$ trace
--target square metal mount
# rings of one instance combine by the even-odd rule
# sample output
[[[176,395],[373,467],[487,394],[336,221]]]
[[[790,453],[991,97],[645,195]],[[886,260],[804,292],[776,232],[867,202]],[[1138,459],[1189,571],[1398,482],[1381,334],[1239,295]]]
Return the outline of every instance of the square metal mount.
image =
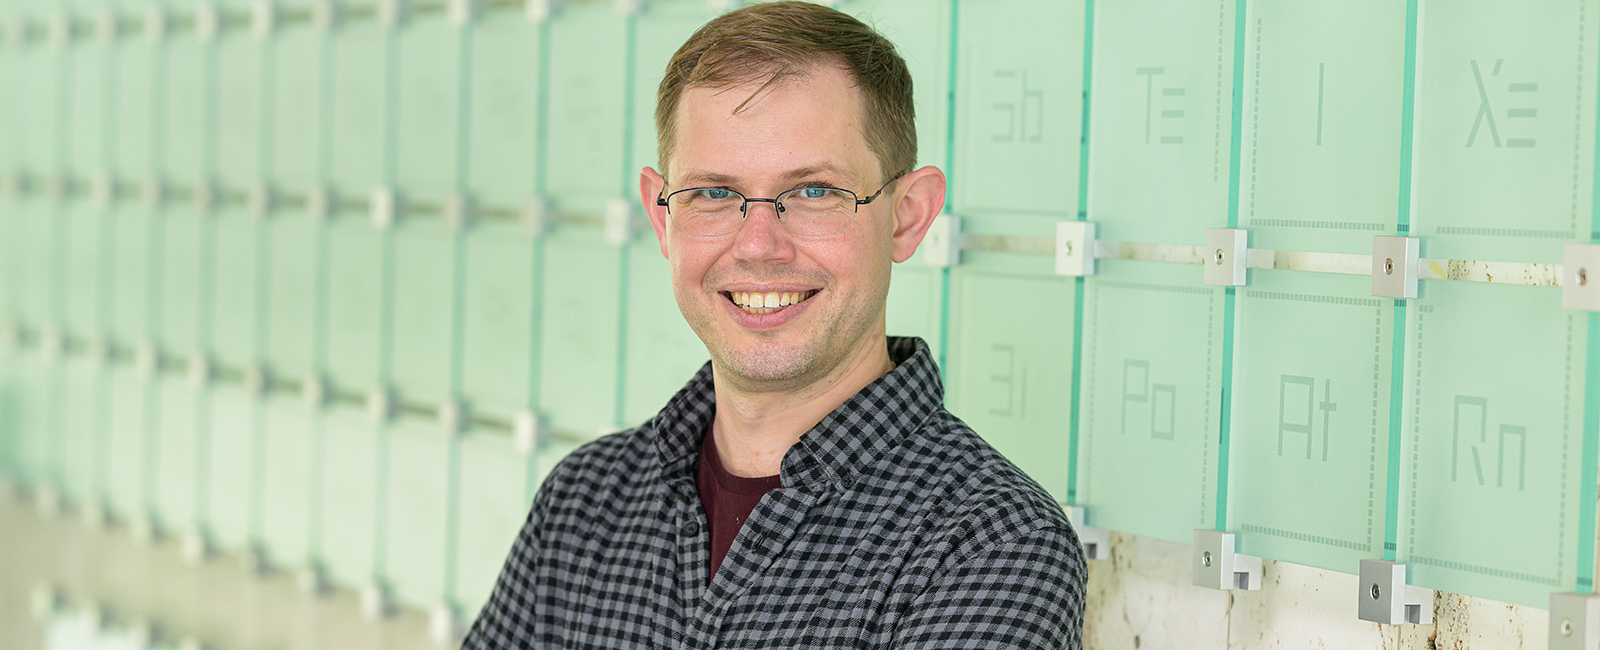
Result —
[[[1224,286],[1245,286],[1247,279],[1248,230],[1230,228],[1228,229],[1206,229],[1203,253],[1206,284]]]
[[[277,16],[275,7],[272,0],[256,0],[251,9],[251,31],[257,39],[266,39],[274,30]]]
[[[1262,582],[1262,560],[1258,557],[1236,553],[1236,537],[1234,533],[1204,529],[1195,529],[1192,550],[1192,583],[1196,586],[1221,590],[1260,590]]]
[[[1415,299],[1419,296],[1420,262],[1420,240],[1415,237],[1385,236],[1374,236],[1371,276],[1372,296],[1406,299]]]
[[[1091,560],[1104,560],[1109,559],[1109,530],[1086,525],[1086,510],[1083,506],[1071,505],[1065,508],[1067,515],[1084,551],[1085,558]]]
[[[933,267],[949,267],[959,264],[960,256],[961,217],[948,214],[942,214],[935,217],[920,246],[922,260],[925,265]]]
[[[1600,244],[1573,244],[1565,246],[1562,281],[1563,307],[1567,309],[1590,311],[1600,311]]]
[[[1095,249],[1097,238],[1097,223],[1085,221],[1061,221],[1056,223],[1055,260],[1055,271],[1056,275],[1075,276],[1087,276],[1094,275],[1096,270]]]
[[[530,410],[525,410],[517,414],[514,425],[514,444],[518,452],[525,456],[531,456],[537,451],[541,429],[541,421],[537,414]]]
[[[525,6],[525,16],[530,22],[539,23],[549,20],[560,0],[527,0]]]
[[[540,237],[547,231],[550,214],[549,202],[541,197],[530,197],[524,201],[522,212],[524,230],[530,237]]]
[[[1424,625],[1433,623],[1434,590],[1408,585],[1406,564],[1383,560],[1361,560],[1359,571],[1358,615],[1361,620],[1389,625],[1404,624]]]
[[[636,219],[637,202],[619,197],[608,200],[605,208],[604,219],[604,228],[605,240],[612,245],[620,246],[625,245],[633,239]]]
[[[372,191],[369,199],[370,219],[375,229],[386,230],[394,224],[399,200],[394,190],[386,186],[378,186]]]
[[[1551,597],[1549,612],[1549,627],[1548,650],[1593,650],[1600,646],[1600,594],[1554,593]]]

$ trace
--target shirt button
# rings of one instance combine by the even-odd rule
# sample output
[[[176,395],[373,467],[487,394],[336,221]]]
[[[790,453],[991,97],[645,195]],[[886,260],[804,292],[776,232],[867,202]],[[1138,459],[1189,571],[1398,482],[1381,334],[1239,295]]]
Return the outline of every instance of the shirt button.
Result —
[[[694,537],[698,535],[700,530],[700,525],[695,521],[691,520],[684,523],[681,529],[682,534],[687,537]]]

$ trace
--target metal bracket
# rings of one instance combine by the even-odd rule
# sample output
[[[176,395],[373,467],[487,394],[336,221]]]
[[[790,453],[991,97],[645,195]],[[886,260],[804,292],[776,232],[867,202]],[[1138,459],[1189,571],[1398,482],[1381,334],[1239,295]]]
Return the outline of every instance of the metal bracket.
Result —
[[[935,217],[921,244],[921,257],[925,265],[933,267],[948,267],[958,265],[960,260],[960,247],[961,217],[948,214],[942,214]]]
[[[276,8],[271,0],[258,0],[252,5],[251,16],[251,29],[257,39],[266,39],[274,31],[276,20]]]
[[[1248,243],[1248,231],[1243,229],[1229,228],[1227,229],[1206,229],[1205,238],[1205,283],[1210,285],[1231,286],[1245,286],[1247,281]]]
[[[313,222],[321,222],[327,220],[331,214],[335,201],[332,191],[322,185],[315,185],[308,189],[305,198],[305,211]]]
[[[182,539],[182,557],[190,566],[197,566],[203,564],[212,554],[212,545],[209,536],[204,529],[194,528],[187,532]]]
[[[90,183],[90,189],[91,199],[96,208],[103,210],[109,209],[116,193],[115,186],[109,173],[102,171],[95,174]]]
[[[525,456],[531,456],[537,451],[542,425],[541,420],[537,414],[530,410],[525,410],[517,414],[514,426],[514,443],[518,452]]]
[[[1407,565],[1385,560],[1361,560],[1359,571],[1359,597],[1358,613],[1360,619],[1381,624],[1432,624],[1434,590],[1409,585],[1407,579]]]
[[[1192,550],[1192,582],[1195,586],[1223,590],[1260,590],[1262,582],[1262,558],[1236,553],[1236,537],[1234,533],[1204,529],[1195,529]]]
[[[1091,560],[1104,560],[1110,558],[1109,547],[1110,543],[1109,530],[1086,525],[1086,509],[1082,506],[1070,505],[1065,507],[1068,518],[1079,540],[1084,552],[1085,558]]]
[[[393,408],[393,398],[389,390],[385,387],[379,387],[372,390],[368,396],[366,406],[369,418],[376,424],[382,424],[388,422],[392,414]]]
[[[1570,244],[1564,248],[1563,276],[1561,282],[1563,294],[1563,307],[1567,309],[1590,311],[1600,311],[1600,244]]]
[[[605,208],[604,219],[604,230],[605,240],[612,245],[621,246],[625,245],[633,239],[635,222],[636,202],[619,197],[608,200]]]
[[[1056,223],[1055,260],[1055,271],[1056,275],[1077,276],[1090,276],[1096,273],[1095,250],[1097,238],[1097,223],[1085,221],[1061,221]]]
[[[339,6],[331,0],[316,0],[311,6],[312,22],[313,26],[319,31],[325,32],[330,31],[337,25],[339,18]]]
[[[453,231],[461,231],[469,225],[473,216],[473,207],[470,197],[461,192],[453,192],[445,198],[443,207],[444,219],[448,228]]]
[[[372,191],[370,198],[370,216],[373,226],[379,230],[386,230],[394,224],[399,199],[393,189],[386,186],[379,186]]]
[[[160,207],[165,198],[165,190],[163,182],[158,178],[152,175],[144,178],[142,185],[142,200],[144,207],[152,211]]]
[[[365,619],[372,622],[377,622],[389,616],[393,608],[387,587],[381,583],[374,581],[363,586],[360,591],[360,610]]]
[[[393,30],[399,26],[404,19],[405,9],[403,5],[403,0],[377,0],[376,7],[377,21],[381,28],[387,31]]]
[[[326,383],[320,376],[312,375],[303,380],[301,387],[301,397],[308,407],[315,409],[322,407],[326,401],[327,391]]]
[[[264,182],[258,182],[249,188],[247,194],[247,209],[251,217],[259,220],[267,217],[273,211],[276,197],[272,187]]]
[[[111,45],[115,40],[118,32],[117,15],[112,9],[102,9],[95,18],[95,38],[103,45]]]
[[[1600,646],[1600,594],[1553,593],[1550,600],[1548,650],[1593,650]]]
[[[550,19],[559,0],[527,0],[525,6],[525,15],[529,21],[536,23],[541,23]]]
[[[548,226],[550,209],[548,201],[542,197],[530,197],[524,201],[522,212],[522,219],[525,232],[532,237],[540,237],[546,233]]]
[[[49,29],[50,39],[53,45],[58,48],[66,48],[72,37],[72,18],[64,12],[58,12],[50,18]]]
[[[146,8],[144,19],[144,30],[147,38],[153,43],[158,43],[165,38],[168,20],[163,8],[158,5],[151,5]]]
[[[437,647],[446,647],[459,640],[463,633],[462,628],[462,622],[454,606],[447,602],[442,602],[435,605],[430,612],[429,629],[431,638]]]
[[[452,24],[457,27],[464,27],[472,22],[475,12],[475,0],[450,0],[449,5],[449,19]]]
[[[636,15],[642,11],[643,4],[643,0],[613,0],[613,7],[617,14],[625,17]]]
[[[306,595],[319,596],[328,592],[329,584],[326,575],[326,571],[319,562],[312,561],[296,572],[296,585]]]
[[[219,15],[216,7],[209,2],[200,2],[195,7],[193,17],[195,33],[197,38],[200,42],[209,42],[215,39],[219,25]]]
[[[207,357],[202,352],[194,352],[189,358],[187,366],[187,375],[193,389],[198,390],[205,388],[210,381],[212,374],[212,365]]]
[[[448,437],[455,437],[461,433],[465,424],[465,407],[462,402],[454,399],[443,400],[438,406],[436,415],[442,431]]]
[[[1420,240],[1415,237],[1385,236],[1374,236],[1371,275],[1371,290],[1373,296],[1407,299],[1415,299],[1419,296],[1420,263]]]

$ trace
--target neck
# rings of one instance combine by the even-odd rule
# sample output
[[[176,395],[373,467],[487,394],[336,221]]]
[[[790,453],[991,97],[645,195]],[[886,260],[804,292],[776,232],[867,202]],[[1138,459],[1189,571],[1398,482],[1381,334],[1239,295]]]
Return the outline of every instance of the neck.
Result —
[[[783,457],[802,435],[863,388],[893,369],[894,365],[888,354],[886,337],[880,333],[827,376],[793,390],[769,391],[750,390],[733,381],[717,381],[715,385],[716,410],[712,428],[712,436],[725,469],[738,477],[765,477],[779,474]]]

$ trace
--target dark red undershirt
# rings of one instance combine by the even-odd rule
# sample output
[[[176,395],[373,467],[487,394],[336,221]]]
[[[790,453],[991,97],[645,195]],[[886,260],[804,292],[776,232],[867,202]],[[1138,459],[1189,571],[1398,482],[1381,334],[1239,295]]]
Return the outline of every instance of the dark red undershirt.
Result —
[[[782,486],[781,475],[755,478],[740,477],[727,472],[722,464],[709,428],[703,437],[696,483],[708,523],[711,542],[708,581],[716,573],[743,524],[766,493]]]

